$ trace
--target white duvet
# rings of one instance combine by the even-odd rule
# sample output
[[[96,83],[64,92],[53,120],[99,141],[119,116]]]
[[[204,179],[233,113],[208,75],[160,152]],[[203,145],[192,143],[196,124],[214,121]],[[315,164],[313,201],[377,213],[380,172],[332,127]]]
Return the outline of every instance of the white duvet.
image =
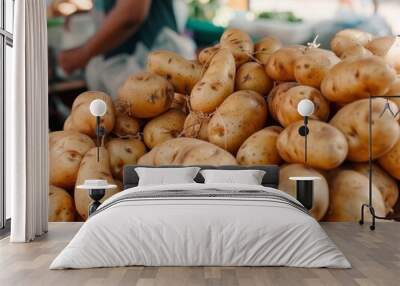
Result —
[[[106,267],[126,266],[131,265],[160,266],[278,266],[350,268],[350,263],[313,218],[299,209],[287,204],[255,198],[196,198],[157,198],[127,201],[111,204],[121,197],[134,192],[177,190],[197,190],[214,189],[219,191],[230,190],[261,190],[287,197],[294,202],[298,202],[281,191],[263,186],[219,184],[193,184],[135,187],[116,194],[101,205],[103,210],[91,217],[81,228],[73,239],[51,264],[50,269]]]

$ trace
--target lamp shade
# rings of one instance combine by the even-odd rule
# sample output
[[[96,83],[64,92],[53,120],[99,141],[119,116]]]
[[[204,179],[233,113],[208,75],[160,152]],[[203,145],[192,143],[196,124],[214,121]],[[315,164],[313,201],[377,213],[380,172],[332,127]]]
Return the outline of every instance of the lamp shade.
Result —
[[[103,100],[99,99],[96,99],[92,101],[90,105],[90,111],[92,115],[97,117],[98,116],[104,116],[107,110],[107,106],[105,102]]]
[[[305,116],[309,116],[313,114],[315,108],[314,104],[311,100],[307,99],[303,99],[298,103],[297,108],[299,114],[305,117]]]

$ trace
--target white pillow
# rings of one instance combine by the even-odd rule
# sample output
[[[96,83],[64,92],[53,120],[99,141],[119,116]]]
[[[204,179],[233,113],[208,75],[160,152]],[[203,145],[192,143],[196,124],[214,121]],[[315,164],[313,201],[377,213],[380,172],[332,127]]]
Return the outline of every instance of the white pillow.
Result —
[[[227,183],[242,184],[257,185],[261,185],[264,176],[266,172],[261,170],[225,170],[207,169],[200,172],[204,178],[206,184],[211,183]]]
[[[134,169],[138,175],[139,179],[138,186],[154,185],[177,184],[191,183],[195,183],[194,179],[198,173],[200,169],[199,167],[193,167],[171,168],[154,168],[138,167]]]

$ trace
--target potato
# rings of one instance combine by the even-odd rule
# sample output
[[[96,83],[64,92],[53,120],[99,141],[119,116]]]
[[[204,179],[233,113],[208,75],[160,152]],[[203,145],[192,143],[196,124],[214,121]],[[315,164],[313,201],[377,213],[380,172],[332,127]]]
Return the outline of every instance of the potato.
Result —
[[[268,108],[269,111],[271,115],[276,121],[278,120],[277,115],[278,106],[281,106],[281,102],[286,95],[286,92],[293,87],[298,86],[298,83],[292,82],[286,82],[277,85],[273,88],[267,98]]]
[[[235,83],[235,90],[252,90],[261,94],[264,95],[268,94],[272,88],[274,83],[266,74],[263,66],[257,63],[253,62],[247,62],[239,67],[236,74]]]
[[[294,72],[297,59],[301,57],[304,53],[306,48],[304,46],[297,45],[293,46],[284,47],[271,54],[268,62],[265,67],[267,75],[274,80],[279,81],[295,81],[295,76]]]
[[[370,33],[355,29],[345,29],[338,32],[334,36],[331,41],[331,49],[336,55],[340,57],[344,52],[351,48],[355,46],[362,46],[366,45],[370,41],[371,41],[373,36]]]
[[[219,51],[220,47],[219,43],[218,45],[213,45],[215,46],[205,48],[202,50],[201,51],[198,56],[198,60],[199,62],[202,66],[207,68],[209,65],[213,56]]]
[[[381,37],[377,37],[364,46],[369,50],[375,55],[381,57],[390,65],[396,70],[397,74],[400,74],[400,36],[385,36]]]
[[[85,180],[95,179],[99,179],[106,180],[110,185],[115,183],[111,173],[110,162],[108,151],[104,147],[100,147],[99,152],[99,163],[97,160],[97,148],[93,148],[88,151],[81,162],[77,177],[76,186],[84,184]],[[75,205],[76,209],[83,220],[86,220],[88,216],[88,208],[92,201],[87,190],[75,188],[74,196],[75,200]],[[118,192],[118,189],[107,189],[104,198],[100,201],[102,202],[109,197]]]
[[[255,165],[280,164],[282,160],[280,156],[276,147],[276,144],[278,136],[283,129],[278,126],[270,126],[256,132],[246,139],[239,149],[236,156],[237,162],[241,165]]]
[[[50,185],[49,192],[48,218],[48,222],[73,222],[75,217],[75,209],[74,200],[68,192],[61,188],[54,186]]]
[[[321,90],[323,94],[328,100],[341,104],[345,104],[353,101],[371,96],[380,96],[385,94],[395,80],[396,75],[393,69],[386,64],[381,58],[374,56],[353,60],[349,60],[343,61],[334,66],[326,75],[321,84]]]
[[[123,106],[128,115],[139,118],[150,118],[159,115],[169,109],[172,103],[174,92],[173,86],[164,78],[158,75],[147,72],[139,72],[129,77],[119,89],[118,94],[119,105]]]
[[[357,45],[358,46],[354,46],[346,50],[342,53],[340,58],[343,60],[354,60],[369,57],[373,55],[372,52],[363,46]]]
[[[76,131],[73,125],[73,124],[72,120],[71,115],[69,115],[64,122],[63,129],[65,131]]]
[[[330,193],[330,206],[324,220],[329,221],[351,221],[355,222],[361,220],[361,207],[363,203],[368,203],[369,198],[368,193],[369,185],[367,177],[355,171],[349,170],[339,170],[334,172],[328,177],[328,181]],[[373,185],[372,188],[372,202],[377,216],[385,216],[385,205],[380,191]],[[370,221],[371,217],[369,210],[365,208],[364,213],[365,220]]]
[[[110,160],[110,166],[112,175],[116,178],[122,180],[122,176],[123,166],[131,164],[136,164],[138,159],[146,153],[146,148],[142,141],[135,139],[126,139],[114,138],[109,141],[106,145],[107,150],[109,154]]]
[[[338,167],[346,158],[348,150],[348,145],[345,136],[335,127],[324,122],[314,120],[310,120],[308,124],[309,133],[307,137],[308,143],[308,149],[307,164],[311,167],[326,170],[332,169]],[[299,121],[293,123],[284,129],[280,134],[277,141],[277,148],[282,159],[291,163],[304,163],[304,148],[305,138],[299,134],[298,130],[303,124],[303,122]]]
[[[286,164],[280,168],[279,177],[279,190],[283,191],[287,193],[296,198],[296,182],[288,178],[295,176],[318,177],[321,179],[313,181],[313,201],[312,208],[309,213],[318,221],[322,219],[325,215],[328,209],[329,205],[329,189],[328,184],[324,176],[319,171],[306,166],[302,164]]]
[[[125,114],[118,114],[116,117],[115,125],[113,131],[114,134],[120,137],[127,137],[138,136],[138,135],[140,131],[140,124],[139,120],[133,117],[131,117]]]
[[[172,109],[156,117],[148,122],[144,128],[144,141],[147,147],[152,148],[157,145],[165,141],[178,137],[181,133],[183,129],[186,116],[181,110]]]
[[[270,55],[282,47],[282,44],[280,40],[274,37],[264,37],[266,38],[262,38],[259,42],[255,44],[254,49],[254,55],[255,57],[261,64],[266,65],[270,57]]]
[[[378,159],[378,162],[381,167],[392,176],[397,179],[400,180],[400,138],[399,138],[394,146],[385,154]]]
[[[152,150],[141,157],[138,162],[139,165],[159,166],[164,165],[238,165],[235,159],[231,154],[219,147],[207,142],[201,140],[190,138],[176,138],[167,141],[153,148]]]
[[[236,66],[239,66],[251,60],[254,50],[254,45],[250,36],[246,33],[238,29],[233,28],[229,28],[225,30],[220,39],[220,45],[221,49],[227,49],[231,51],[235,60]]]
[[[302,56],[298,57],[295,63],[294,74],[296,81],[301,84],[311,86],[316,88],[320,88],[321,83],[327,72],[336,64],[341,60],[332,52],[327,50],[316,48],[308,48]]]
[[[230,51],[226,49],[220,49],[212,59],[208,68],[200,81],[196,84],[191,93],[190,98],[190,103],[192,110],[206,113],[213,112],[224,100],[227,97],[234,91],[234,82],[236,69],[234,59]]]
[[[196,112],[190,112],[185,121],[183,130],[183,134],[185,137],[189,137],[196,138],[206,141],[208,141],[208,125],[210,120],[210,116],[207,114]]]
[[[372,180],[373,183],[381,193],[385,204],[386,212],[388,213],[392,211],[398,199],[399,195],[399,189],[396,180],[389,175],[381,168],[378,165],[374,164],[372,166],[373,173]],[[362,174],[368,178],[369,176],[369,163],[352,163],[350,168]]]
[[[200,79],[202,75],[202,69],[201,65],[195,62],[188,60],[173,52],[164,50],[152,51],[154,52],[149,53],[147,60],[147,70],[155,74],[165,77],[173,86],[175,91],[179,93],[185,94],[189,94],[194,86]]]
[[[49,159],[50,165],[49,176],[50,184],[65,189],[70,189],[74,187],[81,161],[86,152],[96,146],[89,136],[73,131],[58,131],[50,133],[49,148]]]
[[[267,107],[264,98],[259,94],[253,91],[245,90],[247,91],[238,91],[229,96],[218,108],[208,124],[208,141],[227,150],[233,154],[238,150],[240,146],[250,135],[264,127],[267,117]]]
[[[330,123],[341,131],[346,137],[349,147],[347,159],[351,161],[362,162],[368,161],[368,136],[369,126],[368,122],[369,118],[369,100],[366,99],[356,101],[345,106],[340,109],[331,120]],[[372,151],[372,157],[375,159],[387,153],[395,144],[400,134],[398,122],[389,113],[385,113],[381,118],[380,115],[386,102],[386,100],[382,98],[376,98],[372,100],[372,122],[373,120],[372,137],[373,142]],[[390,102],[393,111],[397,112],[398,108],[394,103]]]
[[[313,119],[317,119],[323,121],[328,120],[330,108],[329,107],[329,103],[321,94],[318,89],[309,86],[299,85],[290,88],[285,92],[280,95],[281,97],[279,102],[277,102],[275,111],[277,119],[281,125],[285,127],[296,121],[303,120],[303,117],[298,113],[297,108],[298,103],[303,99],[309,99],[314,103],[315,107],[314,113],[310,117]]]
[[[80,94],[74,101],[70,117],[71,123],[73,127],[72,129],[81,133],[83,133],[91,137],[96,137],[96,117],[91,114],[89,107],[92,101],[96,99],[100,99],[106,102],[107,107],[107,111],[105,115],[101,119],[102,126],[105,128],[105,132],[107,133],[111,132],[114,126],[115,122],[115,112],[113,104],[111,97],[106,94],[102,92],[94,91],[88,91]]]
[[[184,113],[187,114],[189,113],[188,102],[188,98],[187,96],[183,94],[175,93],[174,96],[171,106],[171,108],[180,110]]]

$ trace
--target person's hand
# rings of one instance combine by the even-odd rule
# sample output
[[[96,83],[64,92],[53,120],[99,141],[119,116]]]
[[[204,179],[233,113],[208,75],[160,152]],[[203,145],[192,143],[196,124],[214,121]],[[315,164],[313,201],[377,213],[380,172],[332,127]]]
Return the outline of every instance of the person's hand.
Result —
[[[90,56],[87,51],[84,47],[80,47],[76,48],[64,51],[61,52],[58,57],[58,64],[66,74],[70,74],[79,69],[81,69],[85,67],[88,63],[90,59]]]

